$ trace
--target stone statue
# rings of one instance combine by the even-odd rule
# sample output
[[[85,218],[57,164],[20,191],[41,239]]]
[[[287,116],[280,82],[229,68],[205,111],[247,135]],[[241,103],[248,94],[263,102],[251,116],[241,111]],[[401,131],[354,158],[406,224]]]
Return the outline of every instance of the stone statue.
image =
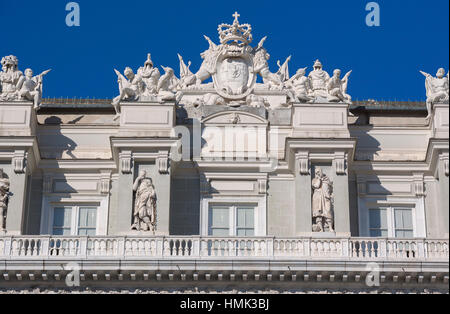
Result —
[[[348,85],[349,77],[352,72],[351,70],[345,75],[343,79],[340,78],[341,74],[341,69],[336,69],[333,73],[332,78],[328,81],[327,88],[329,94],[328,101],[333,102],[342,102],[350,104],[352,99],[350,95],[347,94],[347,89]]]
[[[42,87],[43,77],[48,74],[51,70],[44,71],[39,75],[33,77],[33,71],[30,69],[25,69],[25,76],[21,77],[16,87],[20,98],[21,99],[29,100],[34,102],[34,109],[39,109],[40,103],[42,96]]]
[[[146,61],[144,67],[138,68],[138,74],[141,78],[143,83],[143,96],[154,96],[158,94],[158,83],[161,76],[159,69],[155,67],[151,59],[151,54],[149,53]]]
[[[277,73],[277,74],[280,78],[281,81],[284,82],[288,81],[290,77],[289,72],[289,63],[291,60],[292,56],[289,56],[286,60],[283,65],[282,65],[280,61],[277,62],[279,69]]]
[[[208,37],[204,36],[207,41],[208,41],[209,45],[209,49],[201,53],[201,58],[204,60],[199,70],[195,75],[196,79],[195,83],[197,87],[201,85],[203,81],[207,80],[215,72],[215,68],[216,60],[220,52],[220,50],[216,44]],[[194,82],[189,82],[192,84]]]
[[[6,218],[8,203],[8,201],[10,194],[9,190],[10,186],[10,181],[6,178],[4,178],[3,169],[0,169],[0,232],[4,232],[5,230]]]
[[[116,113],[115,120],[120,116],[120,102],[124,100],[136,100],[142,95],[143,91],[142,77],[139,75],[135,75],[131,68],[127,67],[124,71],[124,77],[118,70],[114,70],[118,77],[119,90],[120,94],[114,98],[112,103],[115,109]]]
[[[445,75],[445,69],[441,68],[437,71],[436,78],[426,72],[420,71],[426,78],[427,108],[428,114],[427,119],[431,119],[432,109],[432,105],[436,103],[443,102],[449,102],[449,74]]]
[[[316,98],[322,98],[327,99],[328,95],[327,84],[330,79],[330,78],[329,74],[325,71],[323,69],[322,63],[318,60],[317,59],[314,65],[314,70],[309,74],[309,78],[311,83],[311,87]]]
[[[149,232],[150,231],[156,232],[156,199],[157,201],[155,189],[152,182],[152,179],[148,177],[146,171],[141,171],[138,177],[134,183],[133,189],[136,193],[134,211],[133,215],[134,217],[134,221],[132,226],[132,230]]]
[[[312,91],[312,88],[310,84],[310,80],[305,76],[307,68],[303,68],[298,70],[296,74],[290,79],[286,82],[286,86],[288,89],[289,93],[293,93],[290,96],[291,100],[295,101],[306,102],[312,102],[314,99],[314,95]]]
[[[172,68],[168,67],[161,67],[164,69],[165,73],[159,80],[157,87],[158,94],[159,98],[163,101],[169,101],[176,100],[176,96],[177,90],[179,83],[179,81],[174,74],[174,70]]]
[[[7,56],[2,58],[1,63],[2,67],[2,71],[0,73],[0,101],[12,101],[18,99],[17,88],[19,81],[23,76],[22,72],[18,70],[18,61],[17,57],[10,55],[12,56]]]
[[[313,228],[313,232],[334,232],[333,203],[333,185],[329,177],[324,174],[323,173],[322,169],[318,167],[315,171],[315,177],[312,181],[313,197],[312,195]]]
[[[257,47],[255,51],[254,64],[255,69],[255,73],[259,73],[263,80],[264,84],[266,84],[269,88],[280,89],[282,88],[282,81],[279,75],[270,72],[268,61],[270,59],[270,55],[267,51],[263,46],[265,41],[266,41],[267,37],[264,37],[260,42]]]
[[[187,66],[185,63],[182,56],[178,53],[178,57],[180,61],[180,81],[179,85],[181,89],[187,88],[188,86],[193,85],[196,83],[196,76],[190,71],[191,62],[189,61]]]

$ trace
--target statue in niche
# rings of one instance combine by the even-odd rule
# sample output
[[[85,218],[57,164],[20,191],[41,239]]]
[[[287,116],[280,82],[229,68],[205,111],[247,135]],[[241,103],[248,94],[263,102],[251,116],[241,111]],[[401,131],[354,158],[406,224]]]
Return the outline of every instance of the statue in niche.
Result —
[[[2,71],[0,73],[0,101],[10,101],[18,99],[17,91],[17,87],[19,80],[23,77],[23,73],[18,70],[18,60],[16,56],[10,55],[12,56],[7,56],[2,58],[1,63],[2,67]]]
[[[445,75],[445,69],[441,68],[437,71],[436,78],[426,72],[420,71],[421,75],[422,73],[426,78],[426,88],[427,102],[426,100],[428,114],[427,119],[428,121],[431,117],[433,104],[441,102],[447,102],[448,104],[449,98],[449,74]]]
[[[9,198],[10,194],[9,190],[10,188],[10,181],[6,178],[4,178],[3,169],[0,169],[0,232],[4,232],[5,230],[6,218],[8,203]]]
[[[33,101],[34,105],[34,109],[38,109],[39,107],[42,96],[42,87],[43,77],[48,74],[51,70],[44,71],[39,75],[33,77],[33,71],[30,69],[25,69],[25,76],[21,77],[16,87],[19,95],[19,99],[23,99]]]
[[[334,232],[333,204],[333,184],[328,176],[324,174],[321,168],[317,167],[315,170],[315,177],[312,181],[312,185],[313,193],[312,200],[313,232]]]
[[[132,230],[148,232],[151,231],[156,232],[156,199],[157,201],[155,189],[151,178],[147,177],[146,171],[140,171],[138,178],[134,182],[133,190],[136,192],[135,201],[134,211],[133,215],[134,219],[132,227]]]
[[[317,59],[314,65],[314,69],[309,75],[309,79],[311,83],[311,87],[313,91],[315,98],[322,98],[327,99],[328,95],[327,84],[330,79],[330,78],[329,74],[325,71],[323,69],[322,63],[318,60]]]
[[[336,69],[333,73],[333,75],[328,82],[327,87],[329,95],[328,97],[328,101],[333,102],[342,102],[346,103],[351,104],[351,96],[347,94],[347,90],[349,78],[352,71],[350,71],[345,75],[343,79],[340,78],[341,74],[341,69]]]
[[[300,68],[297,72],[293,77],[286,82],[286,86],[288,89],[289,96],[291,100],[295,101],[306,102],[313,102],[314,98],[309,78],[305,76],[307,68]]]

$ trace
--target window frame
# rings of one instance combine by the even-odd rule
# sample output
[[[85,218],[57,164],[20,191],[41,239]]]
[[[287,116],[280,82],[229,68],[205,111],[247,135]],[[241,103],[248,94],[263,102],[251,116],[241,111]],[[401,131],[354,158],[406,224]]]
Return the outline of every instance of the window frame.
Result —
[[[258,231],[258,203],[250,202],[227,203],[225,202],[211,202],[208,204],[207,219],[207,232],[206,236],[215,237],[211,233],[212,227],[210,226],[212,209],[216,206],[219,207],[228,207],[228,214],[229,218],[228,227],[229,233],[228,237],[242,237],[237,235],[237,230],[239,229],[237,225],[238,217],[238,208],[253,208],[253,236],[244,236],[247,237],[253,237],[257,236]],[[247,227],[243,229],[248,229]]]
[[[417,213],[420,209],[417,203],[412,201],[400,200],[392,201],[394,200],[366,200],[365,205],[360,212],[361,215],[360,220],[360,236],[372,238],[385,238],[383,237],[375,237],[371,236],[370,231],[371,231],[370,224],[370,210],[379,209],[386,209],[387,213],[387,220],[388,234],[387,238],[398,239],[403,239],[396,236],[396,232],[395,209],[410,209],[411,211],[413,238],[423,238],[427,237],[423,234],[420,234],[419,226],[417,218]],[[421,228],[425,230],[425,226]]]
[[[52,203],[49,209],[48,220],[48,231],[47,229],[48,234],[53,236],[54,226],[54,215],[55,209],[60,208],[71,208],[71,215],[70,236],[73,237],[78,237],[80,212],[80,208],[86,207],[89,208],[95,208],[96,210],[95,235],[95,236],[99,236],[99,224],[100,204],[96,203]]]

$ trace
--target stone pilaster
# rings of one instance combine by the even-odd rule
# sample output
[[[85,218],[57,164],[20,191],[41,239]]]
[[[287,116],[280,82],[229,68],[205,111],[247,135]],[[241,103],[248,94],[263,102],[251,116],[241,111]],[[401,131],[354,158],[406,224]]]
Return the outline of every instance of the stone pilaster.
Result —
[[[349,181],[347,167],[347,155],[343,152],[336,152],[333,161],[334,179],[334,183],[333,187],[334,191],[334,207],[335,229],[337,236],[351,236],[350,217],[349,186]]]
[[[115,231],[119,234],[125,234],[130,232],[132,223],[133,191],[134,168],[132,156],[131,152],[127,152],[120,153],[119,158],[119,175],[118,204],[116,218],[116,226]]]
[[[9,198],[6,222],[6,230],[9,235],[22,235],[24,231],[24,224],[27,200],[27,187],[30,176],[29,169],[27,166],[27,155],[24,151],[14,152],[14,156],[11,160],[13,170],[10,176],[10,190],[12,194]]]
[[[311,176],[309,156],[308,152],[298,152],[295,157],[295,192],[296,234],[300,236],[305,235],[310,235],[312,231],[312,212],[311,201],[312,197],[311,182]]]
[[[449,153],[445,153],[440,156],[438,172],[439,178],[439,209],[441,221],[443,222],[443,226],[446,239],[449,237],[449,164],[448,166],[449,160]]]

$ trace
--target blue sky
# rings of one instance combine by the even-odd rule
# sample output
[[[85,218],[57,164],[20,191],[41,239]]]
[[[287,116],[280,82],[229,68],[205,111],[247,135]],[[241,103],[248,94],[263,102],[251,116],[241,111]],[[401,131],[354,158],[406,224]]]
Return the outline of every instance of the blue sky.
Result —
[[[449,0],[378,0],[381,10],[381,27],[367,27],[365,6],[371,0],[307,0],[214,1],[210,0],[170,1],[152,1],[136,0],[118,1],[96,0],[78,0],[81,10],[81,26],[70,28],[65,25],[67,0],[0,0],[0,26],[2,30],[2,40],[0,46],[0,56],[12,54],[19,56],[19,66],[22,71],[29,66],[38,73],[49,68],[54,69],[45,79],[44,97],[111,98],[117,94],[117,80],[112,68],[123,70],[127,65],[135,70],[144,63],[148,52],[152,52],[152,58],[156,65],[170,66],[178,73],[178,53],[182,54],[185,60],[192,60],[192,71],[197,71],[201,62],[200,54],[209,46],[203,38],[203,33],[218,43],[217,27],[220,23],[233,21],[232,14],[237,11],[241,14],[240,23],[252,23],[255,46],[263,36],[268,36],[265,46],[271,55],[270,65],[273,72],[277,71],[276,60],[284,61],[292,53],[291,74],[298,68],[308,66],[309,70],[318,57],[330,74],[334,68],[341,68],[344,73],[353,69],[349,91],[355,99],[402,100],[425,100],[424,77],[417,71],[422,70],[434,74],[439,67],[449,68]]]

